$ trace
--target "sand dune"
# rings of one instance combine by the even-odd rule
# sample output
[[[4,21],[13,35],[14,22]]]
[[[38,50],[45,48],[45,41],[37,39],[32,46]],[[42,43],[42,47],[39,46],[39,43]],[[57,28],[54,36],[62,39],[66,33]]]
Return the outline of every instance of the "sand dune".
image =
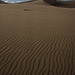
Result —
[[[75,53],[74,55],[75,51],[74,47],[75,45],[75,8],[67,8],[55,7],[48,4],[41,0],[36,1],[22,4],[0,4],[0,75],[75,75]]]

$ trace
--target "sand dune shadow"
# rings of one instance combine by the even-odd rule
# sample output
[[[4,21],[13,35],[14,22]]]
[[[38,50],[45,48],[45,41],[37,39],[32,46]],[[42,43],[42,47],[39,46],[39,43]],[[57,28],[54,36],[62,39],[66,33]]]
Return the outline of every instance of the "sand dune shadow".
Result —
[[[52,5],[58,7],[71,8],[75,8],[75,1],[61,1],[57,2],[57,1],[53,3],[49,0],[43,0],[50,5]]]

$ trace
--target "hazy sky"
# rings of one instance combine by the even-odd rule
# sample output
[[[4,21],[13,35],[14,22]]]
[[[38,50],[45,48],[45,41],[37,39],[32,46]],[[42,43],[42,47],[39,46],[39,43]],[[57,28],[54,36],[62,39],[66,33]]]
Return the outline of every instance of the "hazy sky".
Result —
[[[30,1],[28,0],[1,0],[6,2],[9,3],[16,3],[21,2]]]
[[[6,2],[9,3],[17,3],[21,2],[30,1],[28,0],[1,0]],[[63,1],[72,1],[70,0],[60,0]]]

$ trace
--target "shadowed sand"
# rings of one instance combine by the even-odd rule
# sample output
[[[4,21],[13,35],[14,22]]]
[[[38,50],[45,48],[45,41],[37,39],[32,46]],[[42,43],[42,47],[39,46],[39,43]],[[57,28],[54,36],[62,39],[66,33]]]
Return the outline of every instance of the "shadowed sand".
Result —
[[[22,4],[0,4],[0,75],[75,75],[75,47],[74,49],[75,43],[75,8],[66,8],[56,7],[48,5],[43,1],[41,0],[36,1]]]

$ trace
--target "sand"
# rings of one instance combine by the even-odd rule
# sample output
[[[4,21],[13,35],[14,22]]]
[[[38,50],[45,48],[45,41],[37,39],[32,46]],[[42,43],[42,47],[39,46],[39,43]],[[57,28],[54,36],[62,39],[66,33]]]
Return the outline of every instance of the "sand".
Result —
[[[0,4],[0,75],[75,75],[75,47],[74,49],[75,43],[75,8],[68,8],[52,6],[46,3],[42,0],[32,2],[19,4]]]

